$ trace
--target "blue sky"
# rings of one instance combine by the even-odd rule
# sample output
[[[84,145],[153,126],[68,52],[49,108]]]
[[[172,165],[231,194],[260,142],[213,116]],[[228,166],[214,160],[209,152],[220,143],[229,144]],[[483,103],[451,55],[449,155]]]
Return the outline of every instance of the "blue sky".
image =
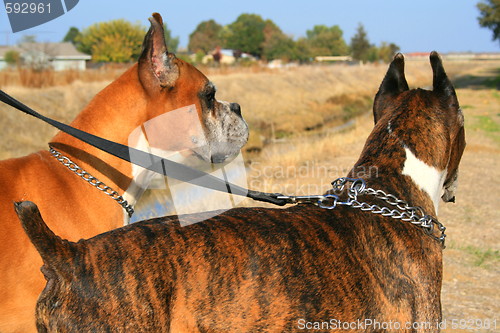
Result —
[[[477,20],[479,13],[476,7],[477,0],[345,0],[341,1],[333,0],[252,0],[246,1],[230,0],[186,0],[182,1],[154,0],[135,1],[113,0],[80,0],[76,7],[64,15],[52,21],[25,31],[12,34],[5,9],[0,7],[0,45],[4,45],[7,41],[12,44],[23,35],[37,35],[38,41],[60,41],[71,25],[81,29],[100,21],[122,18],[148,26],[147,18],[155,11],[161,13],[173,35],[180,37],[180,46],[187,46],[189,35],[202,20],[214,19],[221,24],[232,23],[240,13],[253,13],[261,15],[265,19],[271,19],[286,33],[295,37],[305,36],[305,32],[316,24],[339,25],[343,31],[345,40],[349,43],[359,23],[363,23],[371,42],[378,45],[381,41],[393,42],[401,47],[402,52],[427,52],[433,50],[441,52],[500,52],[499,43],[491,40],[492,35],[490,30],[479,27]]]

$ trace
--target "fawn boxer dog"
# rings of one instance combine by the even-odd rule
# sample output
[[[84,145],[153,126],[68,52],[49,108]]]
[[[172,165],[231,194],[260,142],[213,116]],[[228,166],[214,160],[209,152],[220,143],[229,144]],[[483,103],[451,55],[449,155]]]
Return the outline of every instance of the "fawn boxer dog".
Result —
[[[24,157],[0,162],[0,187],[2,222],[0,237],[0,332],[27,332],[35,330],[35,306],[37,297],[43,288],[44,280],[38,268],[41,264],[40,257],[26,236],[10,206],[13,201],[30,200],[37,202],[50,222],[50,228],[66,238],[76,240],[89,237],[122,226],[124,222],[125,210],[113,200],[77,176],[46,150]],[[143,51],[137,64],[132,67],[97,95],[72,123],[74,127],[122,144],[128,144],[128,134],[142,124],[169,111],[189,106],[198,111],[194,116],[202,129],[207,145],[192,153],[206,160],[223,161],[227,156],[235,155],[246,142],[248,135],[247,125],[242,118],[238,104],[215,100],[215,87],[201,72],[167,51],[161,15],[155,13],[151,19],[151,26],[144,40]],[[51,146],[89,173],[114,190],[133,206],[141,192],[144,184],[137,185],[143,175],[128,163],[100,151],[61,132],[53,138]],[[192,124],[181,124],[185,119],[172,119],[180,123],[173,125],[185,130]],[[176,142],[167,142],[163,147],[175,146]]]
[[[426,229],[408,222],[362,210],[352,205],[340,205],[330,210],[309,204],[297,205],[286,209],[236,208],[199,223],[181,227],[174,216],[140,222],[75,243],[60,239],[45,224],[37,207],[31,201],[15,204],[23,227],[44,260],[42,270],[48,282],[37,303],[37,326],[40,332],[249,332],[355,331],[382,332],[388,331],[437,332],[441,316],[442,243],[436,238],[443,230]],[[350,176],[356,176],[358,170],[379,170],[363,177],[367,187],[389,193],[413,206],[420,206],[420,214],[436,215],[439,197],[446,201],[453,201],[459,163],[465,144],[463,118],[454,89],[446,75],[437,52],[430,56],[434,75],[433,90],[409,89],[404,76],[404,60],[401,54],[396,55],[377,93],[374,105],[375,126]],[[388,206],[388,201],[379,196],[369,195],[353,184],[359,190],[357,200],[369,205]],[[405,205],[399,200],[394,209],[402,211]]]

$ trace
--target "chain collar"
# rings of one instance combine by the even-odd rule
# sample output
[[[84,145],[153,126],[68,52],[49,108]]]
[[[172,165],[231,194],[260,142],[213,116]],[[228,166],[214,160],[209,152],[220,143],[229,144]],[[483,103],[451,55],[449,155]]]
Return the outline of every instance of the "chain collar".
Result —
[[[311,203],[325,209],[333,209],[338,205],[343,205],[377,214],[402,220],[418,226],[424,230],[428,235],[438,241],[445,247],[445,233],[446,227],[431,215],[426,215],[422,208],[417,206],[410,206],[406,201],[402,200],[391,194],[388,194],[381,190],[375,190],[371,188],[367,188],[364,180],[344,177],[341,177],[332,182],[333,189],[336,193],[343,191],[347,183],[352,183],[347,192],[348,196],[347,201],[342,201],[338,195],[331,194],[304,196],[278,196],[278,199],[284,200],[291,204],[302,203]],[[371,195],[386,202],[396,208],[383,207],[373,204],[358,201],[358,195]],[[439,237],[433,234],[436,227],[440,233]]]
[[[56,150],[49,146],[49,150],[52,155],[60,162],[65,166],[83,179],[91,185],[95,187],[109,196],[125,209],[130,218],[134,212],[133,207],[120,195],[114,190],[84,170],[75,163],[65,156]]]

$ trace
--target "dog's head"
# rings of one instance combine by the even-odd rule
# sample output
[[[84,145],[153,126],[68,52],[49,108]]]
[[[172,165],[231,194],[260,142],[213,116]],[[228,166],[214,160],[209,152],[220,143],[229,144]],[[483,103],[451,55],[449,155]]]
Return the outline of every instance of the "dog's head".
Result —
[[[138,70],[139,80],[143,87],[144,93],[148,95],[148,114],[144,120],[145,122],[172,111],[189,107],[196,112],[201,126],[201,130],[185,119],[174,119],[175,126],[168,126],[169,133],[165,134],[172,141],[168,143],[168,150],[183,149],[187,147],[204,160],[217,163],[237,154],[248,138],[248,127],[241,114],[240,106],[236,103],[219,101],[215,98],[216,88],[204,75],[193,66],[168,52],[164,35],[163,21],[159,13],[154,13],[152,18],[150,18],[151,26],[144,39],[143,50],[138,63]]]
[[[430,61],[433,72],[433,90],[414,89],[410,90],[406,81],[404,71],[404,58],[402,54],[397,54],[392,62],[375,98],[373,109],[374,118],[376,126],[380,131],[388,131],[390,135],[395,136],[405,148],[407,161],[405,168],[422,188],[441,187],[434,190],[446,202],[454,201],[458,175],[458,166],[465,147],[464,117],[453,86],[447,76],[438,53],[433,51],[430,55]],[[429,175],[434,173],[438,175],[439,181],[430,184]],[[434,201],[436,206],[439,196]]]
[[[106,323],[97,322],[94,315],[101,313],[108,314],[112,311],[99,303],[109,300],[110,296],[103,293],[102,297],[94,292],[93,286],[94,282],[89,279],[82,284],[73,283],[75,279],[75,270],[77,261],[80,266],[85,266],[84,255],[86,251],[83,245],[64,240],[57,236],[51,231],[43,220],[37,206],[32,202],[20,202],[14,204],[15,210],[28,237],[39,253],[44,263],[41,270],[46,280],[46,284],[38,299],[36,307],[36,324],[38,332],[110,331],[111,327],[103,327]]]
[[[134,228],[114,230],[94,237],[95,243],[91,240],[81,240],[76,243],[62,239],[53,233],[44,221],[38,208],[33,202],[26,201],[13,204],[15,211],[27,236],[43,260],[42,272],[47,282],[38,298],[35,310],[36,325],[38,332],[158,332],[167,330],[170,318],[166,312],[173,291],[171,281],[164,279],[166,272],[156,269],[162,260],[160,257],[161,249],[156,241],[160,238],[153,235],[147,227],[147,240],[138,238],[129,234],[130,245],[109,238],[110,233],[128,231],[142,233],[145,229],[136,224]],[[157,256],[149,262],[145,258],[153,258],[141,251],[146,248],[152,249]],[[153,270],[133,269],[132,268],[144,265]],[[136,257],[135,250],[140,254]]]

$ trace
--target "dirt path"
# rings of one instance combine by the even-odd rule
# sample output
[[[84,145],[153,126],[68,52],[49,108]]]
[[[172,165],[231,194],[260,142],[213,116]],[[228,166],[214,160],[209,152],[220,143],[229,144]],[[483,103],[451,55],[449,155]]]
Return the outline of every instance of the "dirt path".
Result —
[[[466,136],[468,144],[460,166],[459,186],[456,204],[441,205],[440,219],[447,224],[448,246],[444,253],[444,277],[442,294],[443,316],[449,324],[452,319],[468,320],[464,329],[455,330],[449,328],[444,332],[500,332],[500,290],[498,281],[500,277],[500,234],[499,230],[500,214],[498,192],[500,185],[500,96],[498,91],[461,89],[457,91],[466,119]],[[488,321],[496,321],[496,329],[484,327]]]

